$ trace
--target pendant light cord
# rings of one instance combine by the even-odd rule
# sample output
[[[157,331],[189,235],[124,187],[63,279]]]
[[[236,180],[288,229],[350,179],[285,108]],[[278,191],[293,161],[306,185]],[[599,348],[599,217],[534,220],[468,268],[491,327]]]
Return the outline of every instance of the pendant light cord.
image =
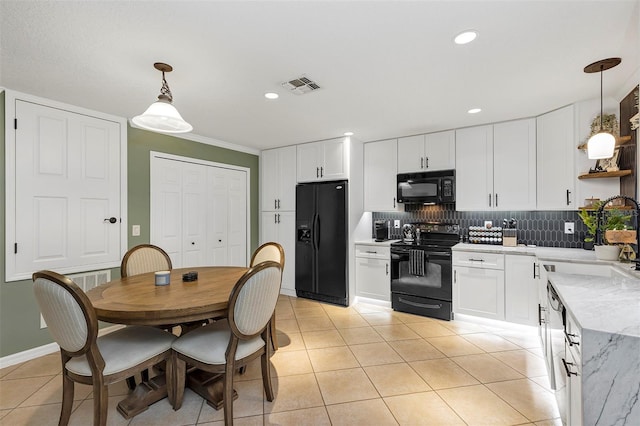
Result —
[[[165,78],[165,73],[166,72],[162,71],[162,80],[161,95],[165,95],[168,99],[169,102],[172,102],[172,94],[170,90],[167,82]]]
[[[600,65],[601,83],[601,105],[600,124],[600,132],[604,131],[603,130],[603,71],[604,65],[602,64]],[[163,72],[163,76],[164,78],[164,74]]]

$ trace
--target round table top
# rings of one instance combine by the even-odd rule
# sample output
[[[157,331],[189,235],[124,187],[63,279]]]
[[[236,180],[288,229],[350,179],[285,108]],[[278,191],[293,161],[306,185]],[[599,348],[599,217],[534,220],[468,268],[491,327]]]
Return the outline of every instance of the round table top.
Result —
[[[99,320],[113,323],[133,325],[156,325],[179,324],[225,315],[231,291],[238,280],[249,268],[243,267],[194,267],[171,270],[170,285],[155,286],[155,272],[147,273],[113,280],[89,290],[87,294],[93,305]],[[182,274],[195,270],[198,274],[198,281],[182,282]]]

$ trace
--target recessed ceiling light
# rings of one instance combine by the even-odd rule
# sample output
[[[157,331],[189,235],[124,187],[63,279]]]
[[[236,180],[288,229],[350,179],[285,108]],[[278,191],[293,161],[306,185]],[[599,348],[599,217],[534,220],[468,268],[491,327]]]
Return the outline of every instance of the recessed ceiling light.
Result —
[[[344,133],[344,136],[350,136],[354,135],[354,133],[350,131],[348,131]]]
[[[269,99],[271,100],[276,99],[280,96],[277,93],[269,92],[264,94],[265,98]]]
[[[454,38],[454,42],[461,45],[466,44],[471,42],[477,38],[478,34],[476,31],[472,30],[468,30],[459,34]]]
[[[469,114],[474,114],[478,113],[482,111],[480,108],[473,108],[469,110],[468,111]]]

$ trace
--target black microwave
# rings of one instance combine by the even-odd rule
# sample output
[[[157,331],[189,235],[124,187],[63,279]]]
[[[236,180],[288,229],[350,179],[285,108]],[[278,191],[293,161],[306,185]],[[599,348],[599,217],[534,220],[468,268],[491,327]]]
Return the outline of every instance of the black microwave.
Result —
[[[407,173],[397,175],[397,201],[401,203],[410,204],[424,204],[428,205],[450,203],[455,203],[455,170],[442,170],[443,171]]]

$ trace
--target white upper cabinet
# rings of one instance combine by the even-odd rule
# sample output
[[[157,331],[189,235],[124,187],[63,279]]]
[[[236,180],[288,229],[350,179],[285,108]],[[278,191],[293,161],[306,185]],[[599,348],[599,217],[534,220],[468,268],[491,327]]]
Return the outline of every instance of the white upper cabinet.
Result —
[[[558,210],[577,209],[578,207],[574,201],[575,182],[574,159],[575,144],[574,135],[574,106],[571,105],[537,117],[537,209],[542,210]]]
[[[329,140],[311,143],[303,144],[297,146],[297,182],[322,181],[348,179],[348,138],[343,137]]]
[[[295,210],[296,163],[296,146],[287,147],[262,151],[260,160],[261,186],[261,211],[267,211],[283,210],[288,211]]]
[[[455,131],[446,131],[435,133],[406,137],[398,139],[398,173],[444,170],[455,168]]]
[[[456,210],[531,210],[536,208],[536,193],[535,189],[536,159],[535,119],[525,119],[491,125],[461,129],[456,131]]]
[[[364,144],[364,207],[365,211],[395,211],[397,207],[396,199],[397,149],[397,139],[386,140]]]
[[[461,129],[456,131],[456,210],[488,210],[493,208],[493,125]]]
[[[536,206],[536,128],[535,119],[525,119],[501,123],[494,125],[493,154],[494,207],[499,210],[534,210]]]

